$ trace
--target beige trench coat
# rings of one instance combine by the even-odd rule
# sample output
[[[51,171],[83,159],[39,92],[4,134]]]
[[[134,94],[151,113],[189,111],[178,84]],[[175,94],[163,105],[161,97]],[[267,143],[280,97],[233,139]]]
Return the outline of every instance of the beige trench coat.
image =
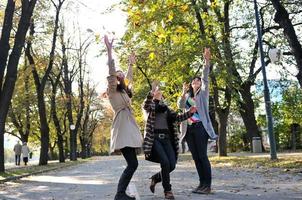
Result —
[[[108,83],[108,88],[107,90],[111,106],[114,112],[114,117],[111,129],[110,153],[112,153],[125,147],[141,148],[143,140],[138,126],[134,118],[132,111],[131,104],[131,100],[126,92],[118,92],[116,89],[117,85],[116,70],[115,72],[114,60],[109,65],[109,77],[107,77]],[[132,69],[133,68],[129,67],[127,75],[128,80],[132,78]]]

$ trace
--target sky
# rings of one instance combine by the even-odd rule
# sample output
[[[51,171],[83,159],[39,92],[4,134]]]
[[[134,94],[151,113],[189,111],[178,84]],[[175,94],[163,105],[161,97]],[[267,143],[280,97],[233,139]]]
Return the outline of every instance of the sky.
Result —
[[[121,1],[117,0],[73,0],[74,4],[70,5],[71,6],[65,5],[68,7],[77,8],[75,9],[71,9],[69,13],[64,13],[64,18],[68,23],[69,29],[72,30],[73,28],[73,24],[79,23],[84,38],[92,35],[93,38],[95,34],[103,35],[109,32],[115,32],[115,40],[121,38],[125,31],[126,20],[127,18],[126,14],[119,9],[118,7],[111,12],[104,12],[113,5]],[[106,78],[108,74],[107,59],[105,54],[100,57],[100,49],[102,48],[103,42],[101,41],[98,45],[95,41],[92,45],[87,58],[90,74],[89,76],[97,86],[97,92],[101,93],[106,90],[107,81]],[[6,149],[12,149],[18,138],[5,134],[5,139],[4,144]],[[88,32],[87,29],[93,30],[95,33]]]
[[[76,9],[72,11],[63,18],[69,22],[69,26],[72,30],[73,23],[79,23],[80,28],[83,33],[84,37],[87,37],[97,35],[104,36],[104,34],[108,34],[112,36],[110,33],[114,32],[115,41],[120,39],[123,35],[125,31],[126,21],[127,17],[125,13],[120,10],[116,5],[112,12],[106,12],[106,10],[119,3],[121,0],[74,0]],[[100,56],[100,50],[104,48],[103,40],[100,40],[100,43],[94,42],[90,49],[87,60],[90,71],[90,76],[93,81],[97,84],[97,91],[101,92],[105,91],[107,83],[106,78],[108,74],[107,62],[107,58],[106,54]],[[117,64],[119,60],[115,59]],[[89,29],[91,31],[86,31]]]

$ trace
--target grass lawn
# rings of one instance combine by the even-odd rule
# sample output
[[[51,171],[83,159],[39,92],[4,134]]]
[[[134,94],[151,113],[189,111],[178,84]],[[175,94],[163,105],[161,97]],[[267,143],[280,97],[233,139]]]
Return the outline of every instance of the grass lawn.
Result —
[[[209,156],[210,161],[213,167],[232,167],[253,168],[263,167],[266,168],[271,168],[292,169],[298,169],[302,170],[302,154],[279,154],[277,160],[272,160],[267,156],[260,155],[258,156],[233,156],[233,155],[225,157],[213,156]],[[188,153],[180,155],[179,160],[180,161],[192,160],[191,155],[190,153]]]

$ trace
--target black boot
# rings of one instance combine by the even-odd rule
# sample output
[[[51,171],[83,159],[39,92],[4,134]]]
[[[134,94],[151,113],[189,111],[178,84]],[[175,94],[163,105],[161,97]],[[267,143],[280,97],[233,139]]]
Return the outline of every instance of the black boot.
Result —
[[[149,187],[151,192],[154,193],[155,192],[155,188],[156,184],[160,182],[161,181],[159,176],[161,175],[158,173],[154,175],[150,178],[151,180],[150,187]]]

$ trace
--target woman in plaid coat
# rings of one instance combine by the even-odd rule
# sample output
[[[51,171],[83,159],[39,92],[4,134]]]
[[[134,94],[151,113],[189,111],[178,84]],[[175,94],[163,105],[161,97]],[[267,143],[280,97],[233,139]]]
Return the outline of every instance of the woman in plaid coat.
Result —
[[[165,199],[174,199],[174,197],[171,189],[170,178],[170,174],[175,168],[176,163],[179,149],[178,142],[179,141],[176,127],[176,123],[187,119],[193,115],[196,111],[196,107],[192,107],[188,112],[181,114],[177,114],[166,105],[162,102],[162,94],[158,87],[156,81],[152,85],[152,90],[148,94],[143,104],[143,108],[148,117],[147,122],[145,128],[144,140],[143,147],[146,159],[153,162],[157,162],[161,164],[161,171],[157,173],[151,177],[151,182],[150,189],[152,193],[154,193],[155,185],[161,181],[164,189]]]

